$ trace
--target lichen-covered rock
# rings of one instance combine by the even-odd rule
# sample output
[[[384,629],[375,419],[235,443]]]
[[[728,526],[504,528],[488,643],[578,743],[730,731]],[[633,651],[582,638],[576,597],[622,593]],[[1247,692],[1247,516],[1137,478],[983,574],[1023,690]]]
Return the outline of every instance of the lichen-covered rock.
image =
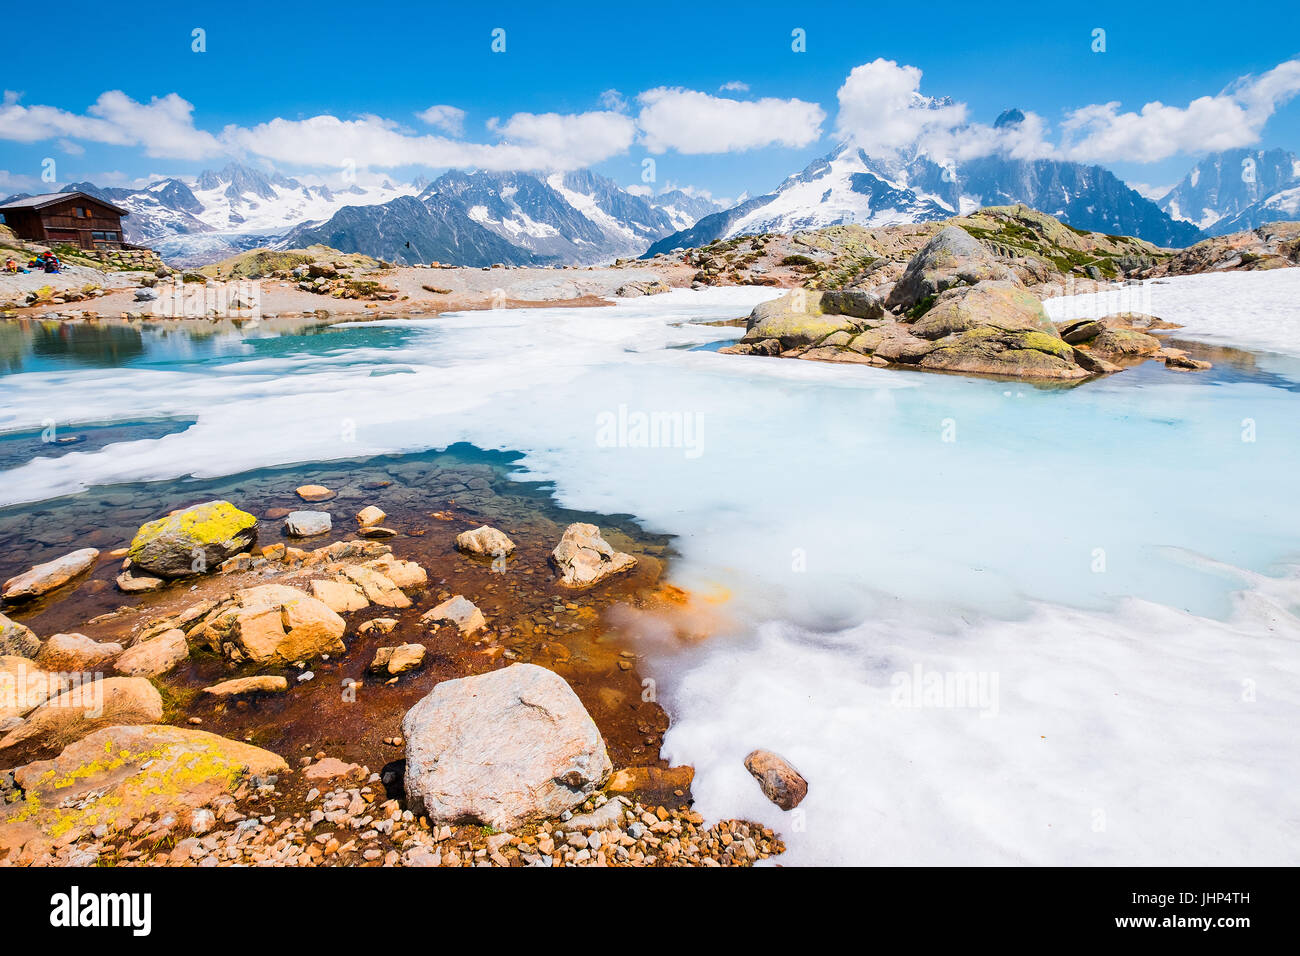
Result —
[[[314,658],[322,654],[338,654],[346,650],[342,638],[346,628],[344,620],[321,601],[296,588],[283,585],[270,584],[239,590],[208,613],[189,634],[190,640],[204,644],[234,662],[287,663]]]
[[[798,289],[777,299],[761,303],[753,309],[747,323],[747,331],[741,343],[750,344],[776,339],[786,349],[815,344],[836,331],[857,329],[862,320],[850,315],[823,313],[821,292]]]
[[[945,336],[934,343],[935,347],[920,358],[918,365],[928,369],[1005,376],[1019,379],[1070,380],[1085,378],[1091,373],[1079,365],[1074,356],[1074,349],[1054,335],[1039,331],[1009,331],[986,326]]]
[[[40,564],[21,574],[7,580],[0,591],[0,596],[7,602],[17,602],[30,600],[54,591],[94,567],[100,552],[92,548],[86,548],[69,553],[51,561]]]
[[[14,621],[0,613],[0,655],[33,658],[40,648],[40,640],[31,629],[20,623]]]
[[[286,762],[274,753],[199,730],[159,725],[106,726],[67,746],[56,758],[28,764],[13,771],[16,783],[24,790],[24,798],[0,809],[0,826],[12,827],[26,825],[46,839],[74,839],[101,825],[111,832],[127,830],[141,820],[166,813],[180,814],[209,804],[218,797],[235,791],[250,775],[265,776],[288,772]]]
[[[824,313],[845,315],[865,319],[882,319],[885,312],[883,298],[874,292],[862,289],[826,290],[821,295],[821,307]]]
[[[406,745],[405,787],[411,811],[426,814],[435,823],[474,822],[505,830],[536,819],[555,817],[585,802],[611,774],[612,766],[601,734],[582,704],[564,679],[544,668],[529,664],[517,664],[482,675],[442,682],[406,714],[402,724]]]
[[[223,560],[250,549],[257,537],[257,521],[254,516],[237,508],[228,501],[217,500],[197,505],[145,524],[139,529],[127,552],[133,566],[150,575],[165,578],[179,578],[216,570]]]
[[[484,524],[478,528],[462,532],[456,536],[456,547],[463,552],[492,558],[507,556],[515,551],[516,547],[509,537],[499,530]]]
[[[84,682],[74,682],[72,686],[48,700],[31,712],[26,721],[0,740],[0,750],[33,739],[42,746],[63,746],[106,726],[155,723],[162,718],[162,702],[160,694],[147,679],[139,677],[111,677]]]
[[[560,542],[552,552],[551,561],[560,572],[559,583],[563,586],[571,588],[585,588],[598,583],[613,575],[630,569],[636,565],[636,558],[629,554],[617,551],[602,538],[598,526],[587,523],[574,523],[567,527]]]
[[[1061,338],[1047,315],[1039,299],[1019,285],[1008,282],[999,281],[948,290],[938,296],[929,310],[922,316],[906,323],[914,335],[934,341],[950,334],[984,328],[994,328],[1009,331],[1038,331],[1054,338]]]
[[[1008,268],[997,261],[979,242],[959,226],[946,226],[912,257],[898,282],[893,287],[885,304],[890,310],[903,314],[924,311],[928,300],[951,288],[992,280],[1003,280],[1019,284],[1019,280]]]
[[[1136,358],[1156,353],[1161,347],[1161,341],[1154,336],[1132,329],[1108,327],[1088,342],[1088,347],[1091,352],[1111,360]]]

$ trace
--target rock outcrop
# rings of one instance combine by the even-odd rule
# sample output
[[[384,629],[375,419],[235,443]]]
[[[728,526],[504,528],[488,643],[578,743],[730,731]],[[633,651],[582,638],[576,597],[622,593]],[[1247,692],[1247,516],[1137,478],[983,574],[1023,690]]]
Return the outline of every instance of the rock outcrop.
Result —
[[[127,552],[131,565],[149,575],[164,578],[180,578],[216,570],[223,561],[250,548],[257,536],[257,522],[254,516],[238,509],[228,501],[217,500],[197,505],[145,524],[138,530]]]
[[[557,816],[585,802],[610,775],[612,768],[601,734],[576,695],[561,677],[535,664],[515,664],[495,672],[441,683],[408,712],[403,722],[406,751],[405,785],[410,808],[437,823],[474,822],[505,830],[533,820]]]
[[[314,658],[322,654],[338,654],[346,650],[342,638],[346,628],[344,620],[324,603],[301,590],[285,585],[270,584],[239,590],[208,613],[189,633],[189,640],[205,645],[233,662],[274,663],[285,664]]]

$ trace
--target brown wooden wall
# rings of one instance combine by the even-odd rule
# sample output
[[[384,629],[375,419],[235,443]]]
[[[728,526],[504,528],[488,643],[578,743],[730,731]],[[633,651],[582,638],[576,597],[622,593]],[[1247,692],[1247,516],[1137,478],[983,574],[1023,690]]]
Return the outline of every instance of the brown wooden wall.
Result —
[[[21,238],[50,243],[68,242],[87,249],[99,246],[119,244],[123,241],[120,214],[92,200],[82,197],[71,197],[67,200],[39,209],[4,209],[5,222]],[[93,232],[111,232],[116,234],[116,240],[95,240]]]

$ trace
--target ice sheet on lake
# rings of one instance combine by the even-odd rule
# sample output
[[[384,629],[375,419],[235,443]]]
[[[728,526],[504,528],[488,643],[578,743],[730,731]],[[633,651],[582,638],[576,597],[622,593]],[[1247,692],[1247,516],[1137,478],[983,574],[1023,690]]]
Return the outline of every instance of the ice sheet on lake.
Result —
[[[682,323],[742,316],[773,289],[724,289],[632,300],[613,308],[474,312],[411,323],[395,347],[338,348],[365,325],[305,341],[304,352],[185,371],[167,368],[14,375],[5,380],[4,428],[60,421],[191,414],[198,422],[183,433],[34,461],[0,476],[4,502],[39,500],[102,482],[230,473],[270,464],[439,447],[458,441],[524,452],[529,475],[553,480],[564,506],[636,515],[654,530],[679,534],[674,580],[691,589],[728,594],[728,623],[701,647],[645,640],[674,722],[666,744],[674,759],[696,764],[699,805],[711,814],[761,816],[790,837],[792,860],[1083,863],[1296,862],[1300,635],[1283,564],[1300,560],[1294,476],[1300,471],[1300,396],[1285,389],[1171,373],[1137,387],[1123,374],[1076,389],[1042,389],[994,381],[692,351],[691,346],[737,336],[741,330]],[[1170,279],[1153,311],[1205,334],[1255,321],[1281,349],[1294,307],[1293,277],[1267,273]],[[892,678],[920,666],[924,675],[997,674],[997,716],[983,717],[979,708],[894,706]],[[784,752],[812,781],[802,826],[764,802],[739,760],[755,746]],[[683,425],[681,442],[643,448],[632,425],[639,413]]]

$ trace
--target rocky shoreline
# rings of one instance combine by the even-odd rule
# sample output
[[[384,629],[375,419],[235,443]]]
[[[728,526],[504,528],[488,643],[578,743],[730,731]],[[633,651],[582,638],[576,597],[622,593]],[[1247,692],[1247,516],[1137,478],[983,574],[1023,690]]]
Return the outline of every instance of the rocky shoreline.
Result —
[[[225,500],[187,507],[144,524],[125,548],[79,548],[7,580],[3,625],[4,720],[0,863],[162,865],[747,865],[783,851],[779,836],[745,820],[705,825],[691,809],[691,769],[666,765],[657,750],[669,720],[638,673],[638,655],[606,623],[605,610],[620,605],[669,616],[690,598],[659,582],[663,562],[644,544],[581,520],[562,527],[548,516],[498,507],[490,471],[462,465],[440,476],[449,495],[425,493],[417,511],[387,488],[298,486],[299,508],[265,507],[260,519]],[[290,517],[370,499],[347,520],[356,530],[294,539]],[[482,710],[462,726],[467,698]],[[534,721],[540,707],[550,709],[541,731]],[[440,757],[419,770],[421,752]]]

